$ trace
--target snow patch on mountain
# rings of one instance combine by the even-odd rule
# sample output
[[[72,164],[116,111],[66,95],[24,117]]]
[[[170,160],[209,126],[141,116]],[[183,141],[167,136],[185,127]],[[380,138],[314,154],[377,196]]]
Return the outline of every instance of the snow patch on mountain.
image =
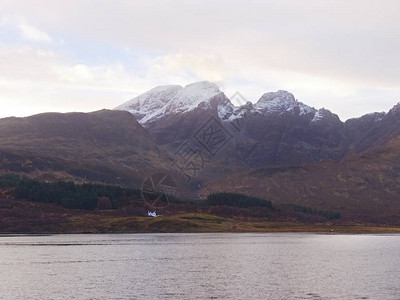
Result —
[[[316,110],[296,100],[294,96],[290,93],[286,91],[280,90],[276,92],[270,92],[263,95],[254,106],[255,109],[259,110],[265,114],[272,114],[286,112],[292,112],[297,106],[299,109],[299,114],[302,115],[314,112]]]
[[[378,122],[382,120],[386,114],[385,112],[375,112],[371,113],[368,113],[367,116],[369,116],[373,118],[374,118],[375,123],[376,122]]]
[[[317,122],[323,119],[323,112],[320,108],[320,110],[316,111],[314,116],[312,120],[310,121],[313,122]]]
[[[218,116],[221,120],[228,121],[232,121],[236,119],[243,118],[244,118],[245,112],[245,110],[240,107],[236,107],[233,105],[218,105],[217,109],[218,115]]]
[[[201,81],[182,87],[177,85],[161,86],[155,88],[117,107],[118,110],[126,110],[132,113],[141,124],[153,122],[165,116],[173,114],[183,114],[191,111],[195,109],[216,109],[218,116],[221,120],[230,121],[252,114],[262,114],[266,116],[290,112],[299,115],[305,115],[310,114],[314,115],[313,122],[323,118],[323,114],[315,109],[300,102],[289,92],[281,90],[264,94],[255,105],[250,102],[238,107],[233,105],[231,101],[221,92],[216,84],[208,81]]]
[[[140,123],[146,123],[147,121],[163,115],[165,108],[168,102],[178,94],[183,88],[178,85],[169,85],[165,86],[159,86],[152,89],[115,108],[115,110],[125,110],[133,114]]]
[[[226,119],[227,119],[232,115],[234,110],[234,106],[232,105],[218,105],[217,109],[218,115],[219,118],[223,120]]]
[[[162,86],[157,87],[143,94],[138,96],[127,102],[115,108],[117,110],[125,110],[133,114],[140,123],[143,124],[155,121],[166,115],[173,114],[180,114],[188,112],[195,109],[201,105],[204,108],[210,107],[212,99],[220,100],[224,100],[223,94],[215,83],[205,81],[190,84],[184,87],[176,85]]]
[[[221,120],[228,121],[234,121],[235,119],[239,119],[244,118],[249,114],[259,112],[255,109],[254,109],[253,105],[249,100],[245,105],[239,106],[234,106],[232,103],[228,104],[218,105],[218,116]]]
[[[330,111],[324,108],[320,108],[322,109],[317,110],[314,115],[311,121],[311,123],[317,123],[323,120],[325,121],[323,122],[334,123],[339,123],[341,122],[338,116]]]
[[[165,108],[165,114],[176,113],[184,113],[192,110],[196,108],[203,102],[208,103],[210,99],[222,93],[216,84],[206,81],[193,83],[188,85],[177,93],[167,104]]]

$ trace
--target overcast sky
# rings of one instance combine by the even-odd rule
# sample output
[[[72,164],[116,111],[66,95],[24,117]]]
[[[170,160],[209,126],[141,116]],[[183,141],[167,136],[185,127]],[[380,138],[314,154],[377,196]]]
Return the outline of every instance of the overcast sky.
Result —
[[[216,82],[228,97],[238,91],[248,100],[255,102],[266,92],[282,89],[293,93],[298,100],[316,108],[324,107],[338,114],[342,120],[374,111],[386,111],[400,101],[400,1],[348,1],[297,0],[257,1],[182,1],[86,0],[40,1],[0,0],[0,117],[12,116],[24,116],[47,111],[90,111],[106,108],[112,108],[157,85],[176,84],[185,85],[196,81],[207,80]]]

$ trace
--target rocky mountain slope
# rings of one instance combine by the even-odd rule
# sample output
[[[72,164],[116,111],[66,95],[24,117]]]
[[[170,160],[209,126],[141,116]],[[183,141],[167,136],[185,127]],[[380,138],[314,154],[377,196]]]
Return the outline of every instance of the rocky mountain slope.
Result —
[[[179,91],[170,99],[166,94],[156,119],[142,119],[141,124],[148,130],[158,144],[172,152],[188,141],[199,152],[203,151],[208,160],[195,181],[200,187],[196,193],[201,196],[218,191],[234,191],[264,197],[280,203],[294,203],[343,212],[348,215],[370,215],[375,213],[382,217],[389,217],[400,213],[400,187],[399,166],[400,106],[396,105],[387,113],[373,113],[343,122],[333,113],[326,109],[315,109],[296,100],[293,95],[285,91],[264,94],[255,104],[249,102],[239,107],[234,106],[226,96],[216,88],[214,84],[201,82],[190,86],[198,86],[192,92],[208,96],[203,98],[192,96],[197,100],[191,104],[184,104],[191,109],[167,110],[170,101],[179,103]],[[214,93],[208,94],[200,90],[211,86]],[[209,144],[198,138],[199,134],[208,137]],[[142,96],[131,101],[126,109],[135,104]],[[214,138],[212,133],[218,131],[223,134]],[[227,142],[218,143],[223,137]],[[184,91],[187,87],[178,89]]]
[[[375,216],[371,220],[388,219],[397,220],[400,212],[400,136],[383,145],[375,147],[363,152],[352,154],[339,161],[327,161],[301,166],[274,166],[259,168],[242,172],[233,173],[221,179],[204,183],[199,193],[204,195],[223,190],[225,191],[243,193],[266,198],[276,203],[294,203],[304,206],[336,211],[340,211],[342,215],[351,218],[358,216]]]
[[[299,102],[290,92],[282,91],[265,93],[255,104],[249,102],[237,108],[214,83],[206,82],[198,82],[185,87],[175,86],[157,87],[116,108],[131,112],[154,138],[157,144],[165,146],[169,151],[173,151],[186,142],[196,139],[196,134],[206,126],[210,132],[222,130],[227,141],[222,151],[206,151],[213,159],[218,158],[230,164],[232,168],[283,165],[287,166],[302,165],[328,160],[339,160],[352,153],[363,151],[374,145],[379,143],[379,139],[391,130],[396,108],[388,113],[375,113],[343,122],[333,113],[326,109],[316,109]],[[207,127],[211,117],[215,126]],[[394,128],[391,137],[395,137],[398,131]]]

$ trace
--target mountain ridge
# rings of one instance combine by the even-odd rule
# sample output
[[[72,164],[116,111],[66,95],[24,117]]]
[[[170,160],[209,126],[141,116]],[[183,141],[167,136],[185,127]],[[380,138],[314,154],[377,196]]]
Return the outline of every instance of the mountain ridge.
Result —
[[[239,156],[255,156],[250,165],[273,164],[299,165],[329,159],[338,160],[355,151],[361,151],[367,149],[378,137],[371,138],[374,130],[380,132],[380,123],[397,115],[400,105],[394,107],[387,113],[373,113],[343,121],[335,114],[326,108],[315,109],[297,100],[292,93],[281,90],[274,92],[264,93],[256,103],[249,102],[240,106],[235,106],[224,93],[219,90],[216,84],[206,81],[191,84],[185,87],[179,87],[179,91],[171,97],[164,97],[163,108],[157,110],[157,118],[141,118],[140,123],[149,130],[156,142],[170,149],[183,140],[190,140],[198,128],[211,116],[217,118],[225,128],[236,127],[236,123],[241,123],[241,136],[234,143]],[[170,102],[178,102],[179,92],[186,90],[186,94],[192,91],[192,97],[197,100],[190,103],[189,108],[172,110]],[[142,98],[148,96],[153,89],[139,96],[116,108],[130,111],[138,108]],[[246,149],[247,145],[253,145],[250,153],[239,154],[240,149]],[[155,115],[153,111],[146,111],[141,114]],[[298,158],[289,158],[290,152],[294,153]],[[215,93],[207,94],[207,89],[211,89]],[[134,115],[141,115],[139,111],[135,110]],[[183,129],[178,124],[183,124],[187,128]],[[190,91],[190,87],[197,88]],[[265,156],[270,157],[266,161]]]
[[[214,117],[227,132],[233,127],[237,128],[232,141],[236,156],[250,158],[243,161],[249,167],[261,165],[278,164],[297,164],[308,163],[325,159],[339,159],[345,150],[332,149],[340,145],[343,123],[338,116],[325,109],[315,109],[297,100],[291,93],[282,90],[263,94],[255,104],[248,102],[241,106],[235,106],[215,84],[208,82],[199,82],[187,86],[179,91],[190,90],[192,86],[196,87],[190,98],[197,99],[189,104],[190,109],[172,110],[167,109],[171,102],[179,102],[179,92],[173,95],[163,97],[163,110],[157,104],[157,111],[145,111],[140,114],[140,104],[143,98],[147,99],[153,89],[116,108],[133,112],[135,116],[146,114],[152,115],[157,114],[157,118],[142,118],[138,121],[150,132],[157,144],[164,146],[171,151],[184,141],[191,139],[197,131],[210,117]],[[296,159],[289,153],[298,153]],[[213,93],[207,94],[208,90],[212,89]],[[320,147],[326,149],[321,152]],[[326,147],[332,148],[329,152]],[[158,91],[162,88],[154,88]],[[154,100],[159,103],[158,98]]]
[[[167,115],[173,113],[183,113],[188,112],[196,108],[202,103],[209,102],[220,93],[220,97],[225,98],[223,104],[229,106],[229,111],[240,111],[240,108],[247,105],[237,106],[233,105],[229,98],[220,90],[216,84],[208,81],[200,81],[184,86],[174,85],[158,86],[114,108],[114,110],[125,110],[130,112],[135,115],[140,123],[145,126],[147,122],[155,121],[163,115]],[[251,105],[254,109],[267,114],[277,112],[279,113],[282,109],[290,111],[297,107],[300,109],[300,114],[314,113],[318,112],[318,110],[302,103],[295,99],[292,93],[282,90],[275,92],[264,93],[256,103]],[[154,108],[149,105],[150,100],[152,100]],[[144,117],[144,113],[151,116]],[[235,114],[240,116],[240,112]]]

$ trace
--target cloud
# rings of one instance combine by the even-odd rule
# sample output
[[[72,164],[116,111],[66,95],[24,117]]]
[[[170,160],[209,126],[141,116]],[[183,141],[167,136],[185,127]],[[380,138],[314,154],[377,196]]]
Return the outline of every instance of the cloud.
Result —
[[[43,42],[51,42],[53,41],[51,37],[45,32],[40,30],[32,25],[28,24],[24,21],[21,21],[18,27],[21,31],[24,38],[29,40]]]
[[[179,52],[156,57],[156,58],[146,60],[147,71],[147,77],[152,79],[153,82],[156,78],[161,81],[170,80],[178,80],[177,84],[184,84],[191,83],[187,81],[197,81],[206,80],[216,82],[223,86],[224,79],[229,76],[229,71],[222,57],[211,53],[191,52],[182,53],[184,52]]]
[[[0,71],[0,116],[4,117],[12,115],[20,116],[47,111],[88,111],[113,107],[128,99],[132,93],[139,92],[137,86],[143,86],[143,82],[131,74],[118,62],[93,66],[77,62],[65,56],[41,48],[30,46],[6,46],[0,43],[0,61],[6,61]]]
[[[42,109],[57,109],[62,106],[49,98],[71,99],[64,109],[95,109],[102,105],[112,107],[156,85],[165,84],[186,84],[198,80],[216,81],[229,97],[237,90],[254,102],[265,92],[282,89],[292,92],[299,100],[316,107],[325,107],[339,113],[343,119],[361,114],[369,110],[385,110],[400,99],[400,38],[399,0],[386,0],[383,6],[379,1],[354,1],[271,0],[203,1],[177,0],[172,3],[154,0],[142,1],[83,1],[23,0],[19,1],[3,0],[0,6],[0,19],[3,18],[2,26],[13,27],[23,40],[0,44],[0,50],[3,54],[0,78],[16,89],[7,88],[8,98],[20,99],[21,87],[29,87],[29,97],[37,99],[35,104],[24,103],[34,109],[41,103],[47,103]],[[6,18],[14,21],[13,25],[4,25]],[[130,49],[123,56],[123,49]],[[47,96],[41,89],[48,90]],[[7,36],[13,37],[11,30]]]
[[[12,34],[14,29],[17,29],[22,38],[28,41],[49,43],[53,42],[53,40],[48,33],[38,28],[27,22],[23,16],[17,15],[3,15],[2,18],[0,14],[0,28],[1,28],[10,34]]]

